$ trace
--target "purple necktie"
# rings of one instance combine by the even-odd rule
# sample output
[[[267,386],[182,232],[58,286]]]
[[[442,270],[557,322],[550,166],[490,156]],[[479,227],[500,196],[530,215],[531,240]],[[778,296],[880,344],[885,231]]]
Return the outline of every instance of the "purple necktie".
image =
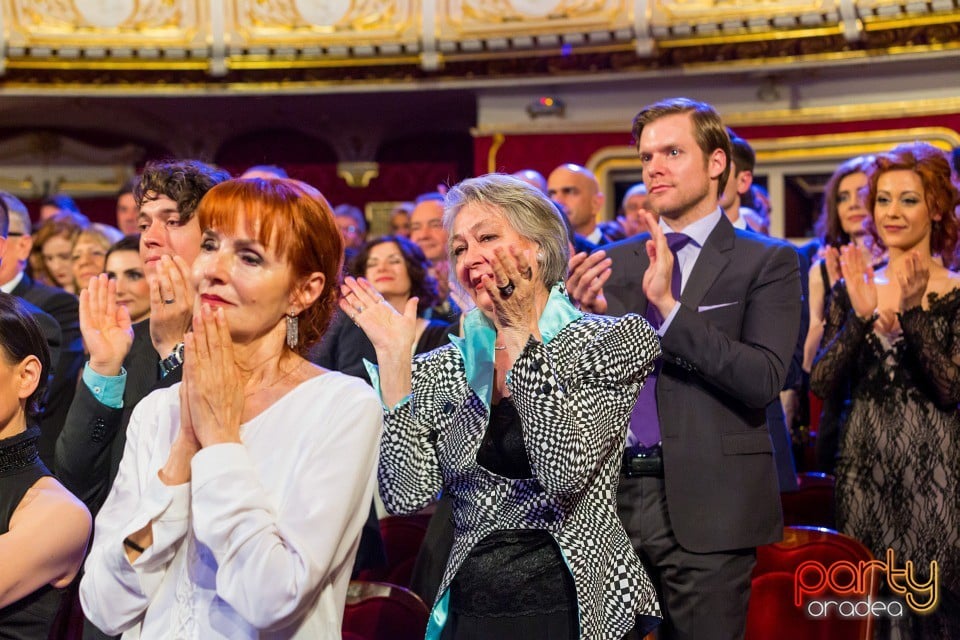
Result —
[[[661,438],[656,398],[656,382],[662,360],[658,360],[654,370],[646,380],[631,414],[630,429],[637,442],[643,446],[650,447],[659,443]],[[690,242],[691,238],[683,233],[667,233],[666,237],[668,245],[674,257],[674,261],[671,280],[671,290],[674,298],[679,300],[681,289],[681,271],[677,253],[680,249]],[[648,302],[647,310],[645,316],[654,328],[658,329],[664,320],[655,305]]]

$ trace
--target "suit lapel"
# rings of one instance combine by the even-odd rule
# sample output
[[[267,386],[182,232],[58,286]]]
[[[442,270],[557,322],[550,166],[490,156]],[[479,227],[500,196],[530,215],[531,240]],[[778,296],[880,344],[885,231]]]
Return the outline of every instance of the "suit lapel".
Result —
[[[134,325],[134,340],[126,360],[131,365],[126,367],[128,375],[125,399],[130,398],[135,402],[147,395],[153,388],[159,380],[159,357],[153,347],[149,331],[149,319]]]
[[[706,294],[730,260],[735,238],[735,231],[726,216],[721,216],[720,220],[713,230],[702,248],[692,271],[683,289],[681,296],[681,303],[690,308],[697,309]]]
[[[28,293],[32,287],[32,282],[28,275],[24,273],[20,281],[11,292],[12,295],[22,298],[26,298]]]

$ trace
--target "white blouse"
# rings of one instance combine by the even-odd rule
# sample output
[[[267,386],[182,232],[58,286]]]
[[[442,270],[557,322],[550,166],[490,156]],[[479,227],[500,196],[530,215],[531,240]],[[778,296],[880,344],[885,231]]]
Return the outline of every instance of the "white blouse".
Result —
[[[383,409],[373,390],[361,379],[330,372],[305,381],[241,428],[242,444],[220,444],[201,449],[192,460],[192,482],[166,487],[158,477],[179,427],[179,384],[153,392],[136,406],[130,421],[125,450],[114,486],[96,519],[94,541],[79,590],[83,609],[90,620],[109,635],[124,632],[124,638],[209,640],[214,639],[339,639],[346,594],[362,527],[369,514]],[[122,540],[152,522],[153,544],[131,564],[126,555]]]

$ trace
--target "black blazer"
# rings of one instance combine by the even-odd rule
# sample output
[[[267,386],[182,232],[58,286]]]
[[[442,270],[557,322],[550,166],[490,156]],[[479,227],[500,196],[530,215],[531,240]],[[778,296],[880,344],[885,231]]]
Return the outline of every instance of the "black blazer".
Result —
[[[166,387],[180,381],[182,372],[178,368],[161,379],[159,368],[160,358],[150,341],[149,319],[134,325],[134,341],[122,367],[128,372],[123,395],[123,407],[119,409],[110,408],[100,403],[82,380],[78,385],[62,431],[56,445],[55,469],[63,484],[87,505],[92,513],[96,513],[104,501],[116,475],[126,441],[126,428],[135,405],[155,388]]]
[[[36,282],[25,273],[21,280],[11,293],[25,300],[52,317],[59,326],[58,357],[53,360],[53,376],[47,393],[43,416],[40,423],[41,435],[38,445],[39,456],[49,468],[53,469],[55,444],[65,421],[84,360],[83,344],[79,326],[79,310],[77,297],[65,291]]]
[[[770,437],[765,421],[765,407],[780,394],[797,340],[802,305],[797,253],[786,243],[735,229],[723,215],[702,248],[680,298],[681,305],[661,341],[664,356],[657,391],[669,517],[679,543],[689,550],[702,553],[754,547],[782,539],[782,516]],[[650,235],[643,234],[604,248],[613,263],[611,276],[604,288],[611,315],[646,312],[647,301],[640,285],[649,261],[644,246]]]

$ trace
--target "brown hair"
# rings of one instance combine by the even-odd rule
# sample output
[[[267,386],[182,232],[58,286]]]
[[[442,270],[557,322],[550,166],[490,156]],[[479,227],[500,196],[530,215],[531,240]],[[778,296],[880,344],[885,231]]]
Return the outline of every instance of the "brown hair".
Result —
[[[165,195],[176,203],[181,223],[186,223],[192,218],[201,199],[211,187],[230,178],[227,172],[196,160],[149,161],[134,185],[133,193],[138,210],[145,202],[155,200]]]
[[[54,237],[63,236],[69,240],[72,246],[81,232],[89,227],[90,223],[86,216],[69,212],[63,212],[48,219],[41,224],[33,235],[34,240],[29,259],[30,268],[34,277],[55,286],[60,287],[47,268],[43,256],[42,250],[45,243]]]
[[[397,246],[402,257],[411,283],[411,297],[418,297],[418,314],[421,315],[427,310],[440,302],[439,297],[437,280],[429,272],[430,263],[419,246],[405,237],[396,235],[385,235],[366,242],[352,260],[348,268],[349,274],[355,277],[366,277],[367,263],[371,250],[378,245],[391,242]]]
[[[292,272],[291,286],[312,273],[319,272],[325,276],[324,288],[319,297],[299,314],[299,340],[295,351],[302,355],[321,338],[329,323],[335,309],[339,294],[337,284],[343,261],[343,242],[336,226],[330,205],[320,192],[306,183],[290,179],[255,179],[231,179],[212,187],[200,202],[196,211],[202,229],[214,228],[227,233],[236,231],[242,217],[251,227],[259,243],[272,249],[281,257],[289,262]]]
[[[900,145],[888,152],[877,156],[872,169],[868,174],[868,191],[867,200],[872,211],[877,195],[877,186],[880,175],[889,171],[908,170],[918,175],[923,185],[925,203],[930,217],[940,213],[940,220],[933,223],[930,237],[931,253],[940,255],[945,266],[952,267],[956,261],[955,251],[957,247],[959,228],[956,209],[960,204],[960,193],[952,180],[950,165],[944,152],[924,141]]]
[[[815,232],[823,247],[829,246],[838,247],[851,243],[851,236],[843,230],[838,211],[838,192],[841,181],[851,175],[858,173],[868,174],[874,162],[874,156],[867,155],[851,158],[838,166],[824,187],[824,196],[821,214],[815,225]],[[856,196],[861,197],[862,193]]]
[[[639,146],[641,135],[645,126],[664,117],[679,114],[690,114],[694,127],[694,137],[705,157],[705,163],[713,151],[719,149],[723,151],[727,160],[726,166],[719,177],[717,195],[722,194],[729,178],[732,153],[730,139],[718,113],[711,105],[686,98],[672,98],[646,106],[637,115],[633,121],[632,131],[635,145]]]

